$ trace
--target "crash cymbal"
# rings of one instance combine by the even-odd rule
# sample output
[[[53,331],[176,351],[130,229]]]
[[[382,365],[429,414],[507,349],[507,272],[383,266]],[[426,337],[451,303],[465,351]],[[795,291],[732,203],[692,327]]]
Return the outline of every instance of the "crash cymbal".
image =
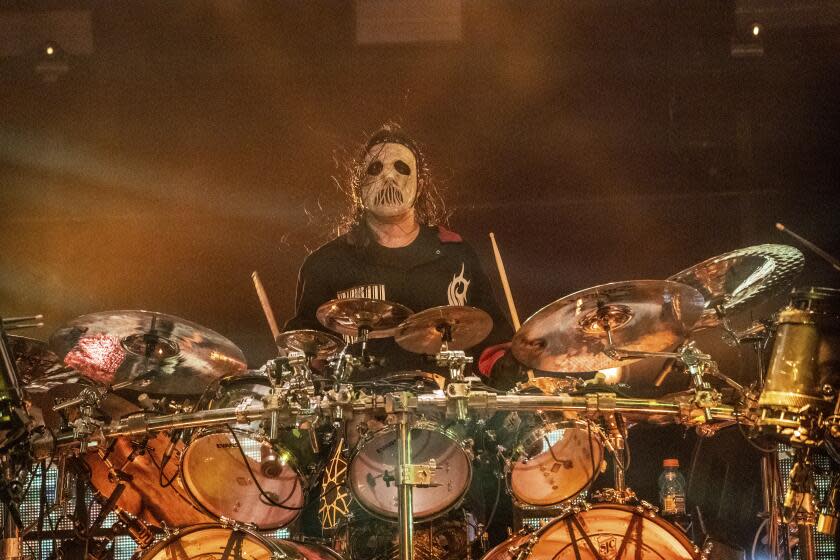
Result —
[[[334,299],[320,306],[315,315],[321,324],[333,331],[343,335],[358,336],[361,328],[367,330],[369,339],[393,337],[396,328],[412,314],[411,310],[404,306],[397,303],[380,300],[361,298]]]
[[[286,331],[276,337],[276,342],[278,349],[287,353],[292,352],[302,352],[308,357],[319,359],[327,359],[334,355],[344,346],[344,342],[338,337],[322,331],[307,329]]]
[[[603,324],[608,324],[612,335],[614,347],[624,350],[658,352],[673,350],[683,341],[703,310],[704,301],[700,292],[689,286],[672,281],[642,280],[601,285],[571,294],[548,305],[531,316],[514,336],[511,351],[522,364],[537,370],[555,372],[587,372],[629,364],[636,360],[615,360],[602,353],[608,343]]]
[[[50,350],[46,342],[22,336],[8,335],[9,349],[15,364],[21,386],[26,387],[40,382],[46,391],[46,384],[60,383],[61,378],[73,370],[66,367],[55,353]],[[57,376],[53,383],[48,382],[52,376]]]
[[[490,316],[485,311],[467,306],[439,306],[422,311],[411,316],[399,326],[395,335],[396,342],[404,349],[415,353],[435,355],[441,350],[444,335],[448,338],[448,349],[453,350],[465,350],[481,342],[491,332],[493,324]]]
[[[711,258],[671,276],[669,279],[697,288],[706,300],[705,308],[695,328],[713,327],[721,323],[720,314],[727,315],[759,305],[773,297],[789,290],[794,280],[804,267],[804,255],[796,248],[784,245],[764,244],[740,249]]]
[[[54,332],[50,340],[50,347],[69,365],[94,382],[111,385],[126,382],[134,382],[126,388],[155,394],[178,395],[200,395],[213,380],[243,372],[246,368],[244,355],[231,341],[214,331],[174,316],[141,310],[99,312],[78,317]]]

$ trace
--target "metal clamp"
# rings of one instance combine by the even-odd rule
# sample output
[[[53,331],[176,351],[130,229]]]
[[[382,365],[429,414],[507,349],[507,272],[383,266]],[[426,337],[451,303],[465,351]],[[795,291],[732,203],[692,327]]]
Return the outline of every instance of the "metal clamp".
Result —
[[[397,473],[397,485],[409,485],[419,487],[427,487],[436,486],[433,482],[433,473],[437,468],[435,460],[433,459],[425,464],[411,464],[403,465],[401,469]]]

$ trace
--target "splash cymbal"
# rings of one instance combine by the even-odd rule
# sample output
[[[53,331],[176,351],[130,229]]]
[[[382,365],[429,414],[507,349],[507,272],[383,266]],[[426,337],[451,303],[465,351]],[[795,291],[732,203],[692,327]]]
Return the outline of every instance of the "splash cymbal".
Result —
[[[482,310],[467,306],[439,306],[416,313],[407,319],[399,326],[395,335],[395,339],[399,346],[410,352],[433,355],[440,351],[444,337],[448,338],[448,349],[453,350],[465,350],[479,343],[490,334],[493,324],[490,315]]]
[[[241,373],[246,369],[245,359],[240,349],[219,333],[177,317],[155,312],[139,310],[101,312],[84,315],[73,320],[53,333],[50,340],[50,347],[69,365],[94,382],[111,385],[131,382],[127,389],[141,390],[148,393],[172,395],[199,395],[216,379]]]
[[[588,372],[632,363],[635,359],[615,360],[603,353],[608,345],[606,327],[610,329],[614,347],[624,350],[655,352],[671,351],[683,341],[703,310],[704,300],[699,291],[687,285],[671,281],[655,280],[643,280],[605,284],[580,291],[562,298],[544,307],[529,318],[514,336],[511,350],[518,361],[533,369],[551,372]]]
[[[669,280],[689,285],[700,291],[706,301],[705,308],[695,328],[713,327],[721,323],[721,317],[757,306],[790,289],[794,280],[804,267],[804,255],[796,248],[784,245],[764,244],[740,249],[711,258],[671,276]]]
[[[292,352],[301,352],[308,357],[319,359],[327,359],[336,354],[344,346],[344,342],[339,338],[326,332],[310,329],[302,329],[283,332],[278,335],[275,340],[278,349],[287,353]]]
[[[342,335],[357,336],[361,330],[367,330],[369,339],[393,337],[396,328],[412,314],[411,310],[401,304],[380,300],[361,298],[347,298],[345,299],[335,299],[321,305],[316,312],[316,316],[319,322],[329,329]]]

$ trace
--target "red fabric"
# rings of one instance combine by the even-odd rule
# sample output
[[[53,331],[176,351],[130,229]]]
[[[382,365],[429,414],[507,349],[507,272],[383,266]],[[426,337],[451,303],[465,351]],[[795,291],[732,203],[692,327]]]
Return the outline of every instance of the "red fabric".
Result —
[[[488,347],[482,352],[479,358],[478,369],[480,373],[486,377],[490,376],[493,367],[498,360],[503,357],[505,353],[512,347],[510,342],[503,343]]]
[[[450,230],[441,225],[437,225],[438,233],[439,240],[443,243],[460,243],[464,241],[461,236],[453,231]]]

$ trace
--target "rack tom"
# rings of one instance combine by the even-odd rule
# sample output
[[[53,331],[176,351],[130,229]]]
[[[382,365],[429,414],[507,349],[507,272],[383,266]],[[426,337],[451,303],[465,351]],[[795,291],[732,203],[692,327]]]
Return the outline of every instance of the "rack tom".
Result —
[[[250,524],[261,530],[277,529],[286,526],[297,518],[304,505],[307,493],[318,474],[322,461],[313,444],[309,430],[282,429],[279,443],[272,444],[266,437],[262,421],[200,429],[193,434],[181,460],[181,475],[184,486],[197,504],[212,517]],[[270,393],[271,385],[265,376],[250,375],[223,379],[206,406],[209,410],[236,407],[258,407]]]

